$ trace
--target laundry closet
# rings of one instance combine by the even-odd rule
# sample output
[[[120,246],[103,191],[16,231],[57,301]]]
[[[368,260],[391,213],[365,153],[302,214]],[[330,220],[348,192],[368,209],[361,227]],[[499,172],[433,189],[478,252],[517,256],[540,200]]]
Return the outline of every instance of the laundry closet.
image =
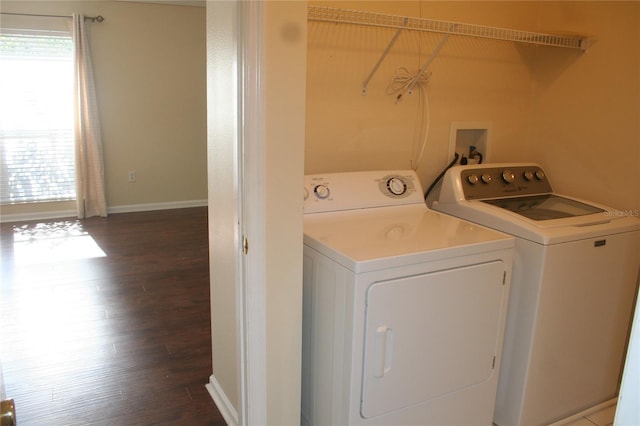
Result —
[[[537,162],[553,175],[554,190],[610,206],[612,215],[639,216],[640,191],[627,189],[640,187],[640,178],[633,174],[640,164],[638,116],[640,112],[639,59],[632,35],[638,35],[640,12],[636,4],[584,2],[309,2],[308,24],[305,165],[306,175],[375,170],[415,170],[423,188],[429,188],[446,166],[456,164]],[[632,292],[625,293],[624,310],[630,309]]]

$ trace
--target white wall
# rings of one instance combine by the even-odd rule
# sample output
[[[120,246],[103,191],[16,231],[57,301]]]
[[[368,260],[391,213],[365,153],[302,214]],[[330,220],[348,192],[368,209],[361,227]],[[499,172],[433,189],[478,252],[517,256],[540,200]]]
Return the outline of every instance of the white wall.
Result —
[[[627,358],[624,369],[614,424],[617,425],[636,425],[640,424],[640,406],[638,402],[640,399],[640,303],[636,301],[634,318],[632,326],[630,340],[627,354]]]

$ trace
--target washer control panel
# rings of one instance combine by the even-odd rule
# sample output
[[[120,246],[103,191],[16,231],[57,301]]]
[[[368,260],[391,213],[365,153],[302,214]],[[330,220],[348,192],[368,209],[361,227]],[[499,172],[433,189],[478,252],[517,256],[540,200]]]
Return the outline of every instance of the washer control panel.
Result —
[[[530,195],[548,193],[552,192],[551,186],[544,172],[539,166],[531,165],[513,165],[515,166],[483,167],[466,167],[460,171],[460,179],[464,195],[467,200],[495,198],[510,196]]]
[[[305,213],[323,212],[398,205],[424,203],[424,197],[419,180],[414,171],[393,170],[395,171],[374,171],[337,173],[310,175],[305,176],[305,182],[303,190]]]

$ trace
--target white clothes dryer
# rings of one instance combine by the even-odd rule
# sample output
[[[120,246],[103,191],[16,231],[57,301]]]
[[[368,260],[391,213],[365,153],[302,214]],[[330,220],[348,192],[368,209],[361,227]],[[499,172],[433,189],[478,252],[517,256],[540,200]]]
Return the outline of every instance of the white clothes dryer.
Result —
[[[428,198],[428,204],[433,209],[516,236],[515,259],[500,380],[494,421],[498,426],[549,424],[616,397],[640,271],[640,219],[594,203],[554,193],[546,174],[539,165],[531,163],[454,166],[446,172],[440,186]]]
[[[383,171],[309,175],[305,177],[303,329],[301,424],[306,425],[487,425],[492,424],[508,299],[514,237],[427,209],[418,178],[413,171]]]

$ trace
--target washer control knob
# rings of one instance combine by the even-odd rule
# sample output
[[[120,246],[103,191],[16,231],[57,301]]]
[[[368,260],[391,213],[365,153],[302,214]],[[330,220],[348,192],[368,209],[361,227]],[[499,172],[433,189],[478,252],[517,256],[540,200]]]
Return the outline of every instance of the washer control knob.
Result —
[[[473,174],[467,177],[468,182],[472,185],[474,185],[478,183],[479,181],[479,179],[477,175]]]
[[[525,180],[528,181],[532,181],[534,178],[534,172],[533,172],[530,170],[526,170],[523,175]]]
[[[329,197],[330,193],[329,187],[323,184],[319,185],[315,186],[314,191],[315,195],[320,199],[325,199]]]
[[[504,170],[502,174],[502,178],[504,182],[508,183],[512,183],[515,179],[515,174],[510,170]]]
[[[406,184],[401,178],[397,177],[393,177],[387,180],[387,187],[390,192],[395,195],[400,195],[404,194],[407,190],[407,186]]]
[[[481,175],[481,181],[486,184],[489,184],[492,180],[491,174],[485,173]]]
[[[545,175],[543,171],[541,169],[537,169],[535,173],[535,177],[539,180],[543,180],[545,179]]]

